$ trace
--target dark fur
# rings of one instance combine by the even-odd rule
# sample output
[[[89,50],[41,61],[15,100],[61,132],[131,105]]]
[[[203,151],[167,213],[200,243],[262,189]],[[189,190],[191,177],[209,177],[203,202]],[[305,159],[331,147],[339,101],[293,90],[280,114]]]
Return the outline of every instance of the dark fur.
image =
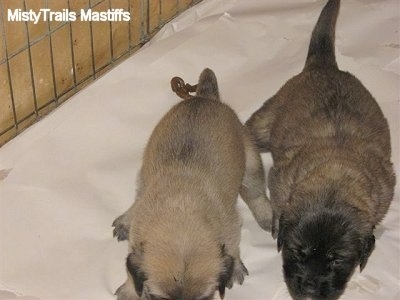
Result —
[[[143,286],[144,282],[147,278],[147,277],[140,267],[140,259],[136,253],[138,251],[132,251],[128,256],[126,260],[126,265],[127,271],[131,274],[135,288],[136,292],[139,297],[141,297],[143,292]]]
[[[282,249],[284,276],[290,293],[294,299],[338,299],[357,265],[364,268],[375,244],[373,230],[386,214],[393,197],[395,179],[390,159],[391,153],[389,128],[387,122],[375,100],[358,79],[351,74],[338,69],[334,53],[335,26],[340,4],[340,0],[329,0],[323,10],[312,34],[306,63],[302,72],[291,79],[247,121],[247,125],[254,137],[260,150],[271,152],[274,164],[269,173],[268,183],[273,207],[276,233],[279,219],[278,250]]]
[[[316,299],[337,299],[343,292],[348,281],[357,265],[363,269],[374,247],[375,239],[371,231],[364,233],[360,229],[360,224],[353,221],[357,218],[357,211],[343,204],[334,203],[328,204],[324,200],[319,204],[310,206],[305,209],[300,208],[291,214],[291,218],[286,218],[284,213],[281,216],[277,247],[282,248],[284,277],[293,299],[302,299],[307,296]]]
[[[223,265],[224,267],[220,274],[218,282],[219,283],[218,288],[219,294],[221,299],[223,299],[225,295],[225,289],[228,285],[228,283],[230,280],[232,276],[234,269],[234,258],[230,255],[227,254],[225,250],[225,245],[223,245],[221,249],[221,256],[223,259]],[[246,270],[247,276],[248,274],[247,270],[244,265],[240,262],[243,266],[244,270]]]

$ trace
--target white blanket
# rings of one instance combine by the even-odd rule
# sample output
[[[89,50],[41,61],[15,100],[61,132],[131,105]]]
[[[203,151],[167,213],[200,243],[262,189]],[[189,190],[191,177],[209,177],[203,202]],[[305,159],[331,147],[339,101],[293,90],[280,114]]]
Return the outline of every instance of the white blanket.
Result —
[[[153,128],[167,110],[180,100],[171,91],[169,81],[176,74],[190,83],[196,83],[200,72],[205,67],[213,68],[217,76],[223,101],[229,104],[244,121],[284,84],[290,78],[301,71],[305,61],[310,35],[325,1],[309,0],[205,0],[165,26],[150,43],[116,68],[73,97],[65,104],[0,149],[0,299],[49,299],[53,300],[114,299],[113,292],[126,278],[124,262],[127,254],[127,243],[112,239],[111,222],[132,204],[135,193],[135,177],[141,163],[141,156],[147,140]],[[377,100],[390,124],[392,137],[393,159],[399,178],[399,77],[400,73],[399,32],[399,4],[397,0],[345,0],[342,5],[337,25],[336,44],[337,61],[341,69],[350,71],[360,79]],[[400,299],[400,229],[399,188],[388,214],[376,231],[376,246],[363,273],[356,270],[342,299],[355,300]],[[290,299],[282,275],[281,257],[271,236],[258,227],[246,206],[239,200],[243,221],[241,250],[242,258],[250,273],[244,284],[227,291],[226,300]],[[271,165],[270,156],[264,155],[266,172]]]

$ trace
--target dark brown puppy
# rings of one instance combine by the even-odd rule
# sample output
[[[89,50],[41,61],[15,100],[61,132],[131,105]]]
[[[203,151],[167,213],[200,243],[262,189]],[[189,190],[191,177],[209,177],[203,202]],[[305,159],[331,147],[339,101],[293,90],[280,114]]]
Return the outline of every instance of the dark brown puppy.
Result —
[[[274,163],[269,173],[268,183],[275,217],[275,235],[279,219],[278,250],[282,249],[284,277],[290,293],[294,299],[338,299],[357,265],[363,270],[374,247],[375,240],[373,230],[386,214],[393,196],[395,181],[391,160],[390,134],[387,122],[375,100],[358,79],[351,74],[338,70],[334,52],[335,26],[340,4],[340,0],[330,0],[323,9],[312,35],[305,67],[301,73],[291,79],[248,120],[246,124],[252,133],[260,150],[271,151]]]

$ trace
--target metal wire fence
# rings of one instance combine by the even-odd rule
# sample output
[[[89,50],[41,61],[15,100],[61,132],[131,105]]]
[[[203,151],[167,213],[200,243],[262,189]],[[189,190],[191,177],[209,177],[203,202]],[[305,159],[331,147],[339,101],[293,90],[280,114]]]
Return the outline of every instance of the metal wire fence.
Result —
[[[149,40],[165,23],[184,10],[202,0],[0,0],[0,146],[8,141],[62,103],[75,93],[125,59]],[[36,21],[11,21],[9,14],[13,13],[15,19],[21,12],[38,12],[42,9],[67,14],[72,12],[77,18],[73,21],[65,18],[41,18]],[[105,21],[83,20],[79,16],[90,11],[101,13],[117,9],[129,12],[130,20]]]

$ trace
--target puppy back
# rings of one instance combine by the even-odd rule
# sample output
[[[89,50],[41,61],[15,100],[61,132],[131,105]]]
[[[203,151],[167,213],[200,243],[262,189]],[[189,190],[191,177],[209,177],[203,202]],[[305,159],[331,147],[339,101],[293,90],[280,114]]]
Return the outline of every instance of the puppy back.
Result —
[[[335,28],[340,6],[340,0],[329,0],[323,9],[320,15],[316,25],[313,30],[309,46],[305,67],[305,69],[319,67],[332,67],[337,68],[337,65],[335,55]]]

